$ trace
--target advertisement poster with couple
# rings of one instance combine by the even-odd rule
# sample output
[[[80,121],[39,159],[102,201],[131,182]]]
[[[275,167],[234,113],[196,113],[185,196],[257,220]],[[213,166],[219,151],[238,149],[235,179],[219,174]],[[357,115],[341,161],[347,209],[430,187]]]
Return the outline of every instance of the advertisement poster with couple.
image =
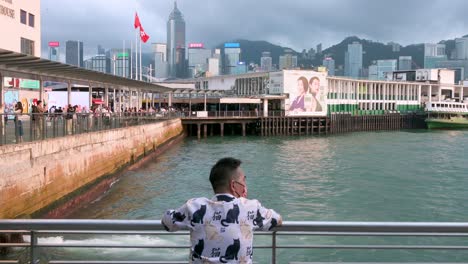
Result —
[[[288,71],[284,78],[284,85],[285,93],[289,93],[289,97],[285,102],[286,115],[291,116],[323,116],[327,115],[327,109],[326,98],[328,90],[326,78],[327,74],[323,72],[305,71]]]

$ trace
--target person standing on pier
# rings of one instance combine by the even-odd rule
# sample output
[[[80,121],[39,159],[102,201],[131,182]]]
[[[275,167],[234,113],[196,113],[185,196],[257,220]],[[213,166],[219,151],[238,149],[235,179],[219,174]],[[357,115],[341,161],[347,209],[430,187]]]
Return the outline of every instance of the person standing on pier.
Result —
[[[242,161],[232,158],[222,158],[211,168],[210,180],[215,196],[210,199],[206,198],[196,198],[188,200],[183,206],[176,210],[167,210],[162,218],[162,223],[167,231],[176,231],[180,229],[190,229],[191,250],[188,263],[252,263],[253,249],[253,230],[269,230],[282,224],[282,217],[273,210],[263,207],[258,200],[247,199],[247,188],[246,177],[240,166]]]

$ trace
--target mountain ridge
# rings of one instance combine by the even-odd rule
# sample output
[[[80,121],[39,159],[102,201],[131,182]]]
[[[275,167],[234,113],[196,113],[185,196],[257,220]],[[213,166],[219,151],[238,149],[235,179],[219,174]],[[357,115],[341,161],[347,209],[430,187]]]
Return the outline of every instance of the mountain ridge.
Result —
[[[350,44],[356,41],[361,43],[363,47],[363,67],[367,68],[373,61],[383,59],[397,59],[401,56],[411,56],[413,61],[413,68],[422,68],[424,65],[424,43],[411,44],[406,46],[401,46],[399,51],[394,52],[391,45],[354,36],[348,36],[340,42],[322,51],[321,55],[316,55],[315,59],[307,59],[301,58],[301,52],[298,52],[291,48],[279,46],[263,40],[257,40],[235,39],[216,45],[215,48],[223,48],[224,43],[231,42],[239,43],[241,48],[241,61],[248,63],[255,63],[260,65],[260,61],[261,53],[265,51],[271,52],[273,64],[279,65],[279,56],[283,54],[285,49],[291,49],[298,57],[298,65],[302,68],[310,68],[322,65],[322,61],[324,57],[332,57],[335,61],[335,68],[344,67],[344,59],[348,44]],[[446,50],[447,56],[449,59],[451,54],[455,47],[455,39],[440,40],[438,43],[446,44]],[[468,35],[463,36],[468,38]]]

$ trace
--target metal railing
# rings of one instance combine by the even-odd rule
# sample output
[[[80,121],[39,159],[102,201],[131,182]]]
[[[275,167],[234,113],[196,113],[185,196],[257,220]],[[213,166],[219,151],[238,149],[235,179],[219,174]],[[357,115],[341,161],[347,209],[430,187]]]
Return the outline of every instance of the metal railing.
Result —
[[[254,118],[259,117],[257,118],[263,117],[263,111],[248,111],[243,110],[239,111],[185,111],[181,112],[182,118],[220,118],[243,117],[252,117]],[[279,110],[275,111],[268,111],[268,116],[271,117],[280,117],[285,116],[285,111]],[[200,116],[200,113],[205,114]]]
[[[142,249],[173,249],[189,249],[189,240],[187,232],[170,233],[163,231],[163,227],[159,220],[0,220],[0,236],[3,240],[0,247],[4,252],[0,254],[0,263],[53,263],[57,264],[72,263],[187,263],[187,260],[174,260],[174,251],[169,252],[171,260],[155,260],[145,261],[132,259],[120,260],[114,260],[113,255],[124,250],[135,250],[134,254],[129,253],[124,256],[138,256]],[[378,250],[393,251],[397,250],[416,251],[426,254],[428,250],[443,252],[461,252],[463,256],[457,255],[456,260],[468,260],[468,248],[466,238],[468,234],[468,223],[396,222],[288,222],[270,232],[257,232],[255,236],[267,236],[263,243],[254,242],[254,249],[266,249],[271,250],[271,263],[280,263],[282,257],[282,263],[296,261],[300,255],[289,251],[294,250],[305,250],[310,254],[310,250],[336,250],[355,250],[364,250],[369,253]],[[104,254],[108,257],[102,260],[103,254],[98,254],[101,259],[70,260],[60,259],[66,255],[51,257],[47,253],[55,248],[64,248],[72,250],[78,250],[83,248],[104,250],[110,248],[119,250],[109,254]],[[116,236],[129,236],[134,238],[121,243],[116,243],[111,240],[87,240],[81,243],[79,239],[87,235],[111,236],[114,240]],[[172,242],[155,240],[148,243],[134,243],[142,236],[183,236],[178,241]],[[14,254],[6,253],[7,249],[13,249],[24,248],[22,259],[13,259]],[[324,244],[321,238],[333,237],[352,238],[351,244],[347,239],[343,245],[340,240],[326,240]],[[377,237],[381,239],[374,243],[365,243],[353,240],[363,238],[370,238]],[[73,235],[81,237],[68,241],[56,238]],[[409,237],[425,240],[415,243],[405,239]],[[298,237],[302,244],[297,244],[289,237]],[[13,237],[17,235],[18,241],[6,240],[7,236]],[[52,237],[56,240],[43,240],[44,237]],[[310,241],[303,239],[310,236]],[[457,239],[450,242],[446,239]],[[438,252],[437,256],[444,255]],[[82,252],[78,255],[83,257]]]
[[[168,112],[152,113],[102,113],[98,114],[88,113],[77,113],[70,115],[66,113],[54,114],[0,114],[0,145],[15,144],[60,137],[112,129],[153,123],[173,118],[177,118],[181,116],[181,112],[166,111]]]

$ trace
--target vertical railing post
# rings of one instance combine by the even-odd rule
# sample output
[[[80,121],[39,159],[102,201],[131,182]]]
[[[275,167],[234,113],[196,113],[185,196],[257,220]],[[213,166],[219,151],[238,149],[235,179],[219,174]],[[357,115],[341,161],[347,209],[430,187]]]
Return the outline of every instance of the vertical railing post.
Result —
[[[272,264],[276,264],[276,248],[277,244],[276,237],[276,231],[273,231],[272,234],[272,258],[271,262]]]
[[[30,262],[31,264],[35,264],[38,263],[38,259],[37,244],[38,240],[35,231],[31,231],[30,234],[31,234],[30,243]]]

